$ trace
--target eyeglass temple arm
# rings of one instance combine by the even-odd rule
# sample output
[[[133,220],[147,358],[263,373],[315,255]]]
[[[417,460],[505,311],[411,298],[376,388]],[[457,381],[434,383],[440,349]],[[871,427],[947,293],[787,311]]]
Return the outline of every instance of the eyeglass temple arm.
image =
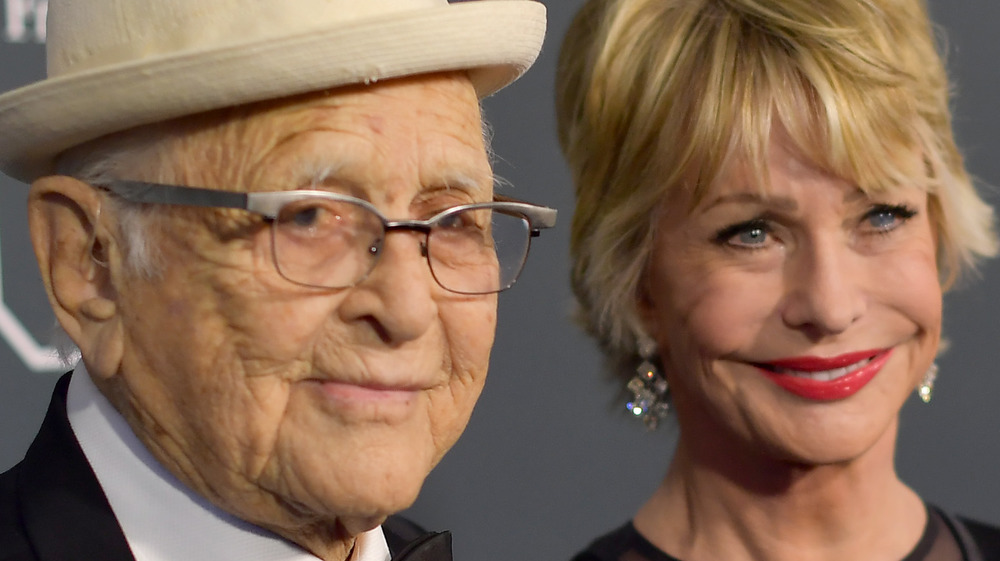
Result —
[[[113,193],[129,201],[143,203],[204,207],[215,207],[241,209],[246,210],[248,206],[248,194],[244,193],[160,184],[147,182],[118,180],[108,182],[104,187]]]
[[[552,208],[525,202],[502,195],[495,194],[493,198],[494,202],[510,204],[509,208],[514,209],[521,213],[528,218],[532,228],[530,233],[531,237],[538,237],[540,234],[540,230],[555,227],[558,211]]]

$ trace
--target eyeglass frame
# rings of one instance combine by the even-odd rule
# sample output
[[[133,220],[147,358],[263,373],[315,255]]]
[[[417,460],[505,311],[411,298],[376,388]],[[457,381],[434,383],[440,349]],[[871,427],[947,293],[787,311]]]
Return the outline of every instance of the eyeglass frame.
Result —
[[[449,207],[424,220],[390,220],[371,203],[359,198],[329,191],[306,189],[297,189],[282,191],[240,192],[130,180],[112,180],[94,185],[131,203],[243,210],[262,216],[272,228],[272,246],[274,233],[273,228],[281,210],[286,204],[313,197],[355,204],[371,212],[380,219],[385,235],[392,231],[416,231],[425,235],[421,250],[436,283],[442,288],[450,292],[467,295],[481,295],[499,293],[512,287],[520,276],[530,250],[530,239],[539,236],[541,230],[555,227],[557,213],[556,209],[495,195],[493,202],[461,204]],[[472,209],[487,209],[505,211],[520,214],[528,223],[528,241],[523,259],[518,271],[507,285],[489,292],[462,292],[444,286],[434,273],[427,246],[431,230],[437,222],[458,212]],[[330,289],[350,288],[364,281],[379,263],[376,259],[365,275],[350,285],[342,287],[327,287],[300,282],[287,277],[278,264],[276,248],[272,247],[272,263],[279,274],[288,281],[301,286]]]

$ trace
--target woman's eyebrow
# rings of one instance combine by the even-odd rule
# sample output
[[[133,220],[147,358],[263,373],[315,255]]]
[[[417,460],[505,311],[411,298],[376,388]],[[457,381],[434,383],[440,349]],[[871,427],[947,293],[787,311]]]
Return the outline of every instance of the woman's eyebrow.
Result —
[[[761,206],[767,206],[776,207],[782,210],[789,211],[793,211],[797,210],[799,206],[797,201],[790,197],[774,196],[752,192],[728,193],[713,199],[703,207],[707,211],[718,206],[730,204],[753,204]]]

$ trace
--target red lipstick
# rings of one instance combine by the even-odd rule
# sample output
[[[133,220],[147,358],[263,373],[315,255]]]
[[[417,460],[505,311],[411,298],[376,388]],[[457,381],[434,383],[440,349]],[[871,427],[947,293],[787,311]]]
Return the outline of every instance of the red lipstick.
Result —
[[[801,357],[789,358],[756,365],[763,374],[780,387],[793,394],[806,399],[817,401],[830,401],[844,399],[857,393],[875,377],[888,360],[892,353],[892,348],[855,352],[828,358],[814,357]],[[847,369],[844,373],[833,372],[839,369]]]

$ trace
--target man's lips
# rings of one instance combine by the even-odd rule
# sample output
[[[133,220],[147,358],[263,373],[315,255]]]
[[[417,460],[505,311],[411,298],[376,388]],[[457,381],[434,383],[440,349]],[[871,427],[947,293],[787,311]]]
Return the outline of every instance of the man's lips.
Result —
[[[848,353],[834,357],[795,357],[754,364],[765,376],[780,387],[793,394],[803,398],[818,401],[828,401],[844,399],[857,393],[875,377],[888,360],[892,353],[892,348]]]
[[[309,380],[317,384],[324,395],[337,401],[355,404],[362,404],[366,403],[379,404],[404,403],[410,401],[420,392],[428,388],[421,385],[400,384],[396,385],[369,383],[358,383],[328,380]]]

